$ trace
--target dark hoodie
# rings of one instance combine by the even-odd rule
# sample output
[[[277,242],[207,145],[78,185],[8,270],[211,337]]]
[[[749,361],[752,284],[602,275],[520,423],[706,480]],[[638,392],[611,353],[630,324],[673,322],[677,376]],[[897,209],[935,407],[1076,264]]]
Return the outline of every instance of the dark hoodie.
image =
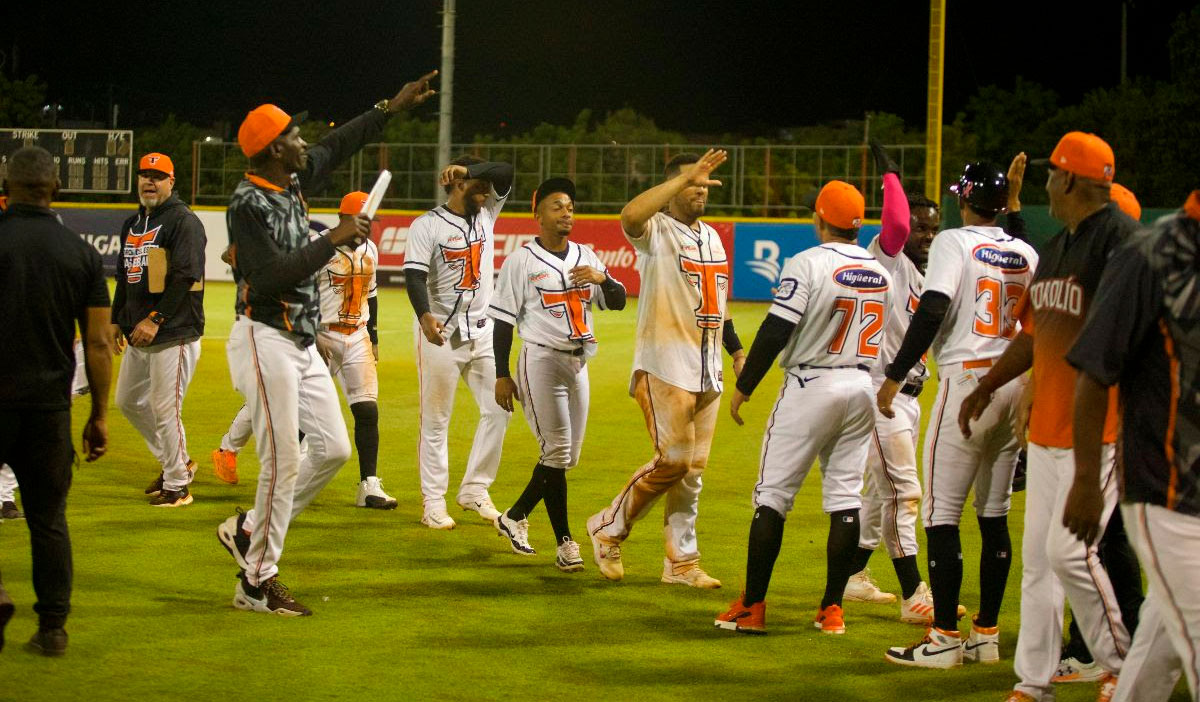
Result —
[[[127,339],[135,326],[155,311],[165,315],[166,321],[160,325],[154,344],[202,336],[204,326],[203,291],[190,291],[191,286],[204,278],[206,237],[203,225],[178,196],[173,193],[164,203],[147,212],[146,208],[140,206],[137,214],[124,222],[121,231],[121,249],[117,263],[116,286],[112,311],[112,323],[119,325]],[[149,293],[147,254],[150,248],[164,248],[168,250],[169,265],[162,293]]]

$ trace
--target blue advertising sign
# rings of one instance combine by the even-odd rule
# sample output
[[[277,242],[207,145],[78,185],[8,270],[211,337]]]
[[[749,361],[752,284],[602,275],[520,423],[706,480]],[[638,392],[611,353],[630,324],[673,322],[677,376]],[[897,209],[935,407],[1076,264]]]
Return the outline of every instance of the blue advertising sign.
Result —
[[[782,267],[788,258],[819,243],[814,227],[811,223],[751,223],[737,222],[735,226],[734,246],[733,297],[739,300],[770,300],[773,296],[772,290],[777,284]],[[863,225],[860,234],[860,245],[866,246],[880,231],[880,225]]]
[[[94,247],[102,257],[106,276],[115,275],[118,255],[120,251],[120,230],[124,220],[134,214],[136,208],[130,207],[126,209],[93,209],[63,208],[55,210],[67,227],[79,233],[85,242]]]

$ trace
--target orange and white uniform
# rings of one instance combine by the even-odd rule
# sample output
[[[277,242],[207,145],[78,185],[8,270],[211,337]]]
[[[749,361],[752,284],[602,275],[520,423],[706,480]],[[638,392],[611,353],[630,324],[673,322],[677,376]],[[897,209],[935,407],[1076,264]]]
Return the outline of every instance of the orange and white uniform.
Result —
[[[630,392],[642,409],[656,451],[652,460],[637,470],[606,510],[589,520],[588,531],[610,542],[621,543],[628,535],[633,523],[642,517],[659,498],[664,496],[664,530],[667,569],[682,572],[700,559],[695,528],[702,473],[707,463],[722,390],[722,332],[729,289],[729,262],[718,232],[700,220],[692,228],[664,213],[657,213],[647,221],[641,232],[624,232],[638,253],[637,269],[641,277],[636,343]]]
[[[337,378],[350,405],[365,401],[377,401],[378,383],[375,358],[367,329],[370,314],[367,300],[377,295],[376,271],[378,264],[378,250],[374,242],[368,239],[356,248],[338,247],[329,261],[317,274],[320,314],[320,327],[316,339],[318,351],[329,367],[332,375]]]

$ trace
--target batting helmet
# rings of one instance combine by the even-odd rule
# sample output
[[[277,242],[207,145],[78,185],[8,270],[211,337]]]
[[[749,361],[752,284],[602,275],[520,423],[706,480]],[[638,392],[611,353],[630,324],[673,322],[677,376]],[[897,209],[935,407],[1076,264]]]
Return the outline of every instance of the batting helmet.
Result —
[[[966,203],[979,210],[994,213],[1004,212],[1007,208],[1009,185],[1005,171],[994,164],[987,162],[977,162],[966,165],[956,184],[951,185],[949,189]]]

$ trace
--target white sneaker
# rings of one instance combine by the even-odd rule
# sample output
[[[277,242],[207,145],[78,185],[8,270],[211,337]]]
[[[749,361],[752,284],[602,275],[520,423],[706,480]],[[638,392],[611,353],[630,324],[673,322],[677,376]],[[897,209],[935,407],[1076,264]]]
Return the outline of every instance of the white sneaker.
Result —
[[[450,530],[454,529],[456,525],[455,521],[451,518],[444,507],[437,507],[433,508],[426,508],[420,522],[433,529],[440,530]]]
[[[380,479],[376,476],[371,476],[359,483],[356,502],[356,506],[384,510],[391,510],[397,508],[397,500],[393,498],[384,491]]]
[[[844,593],[844,600],[881,604],[894,603],[897,599],[895,594],[883,592],[872,579],[869,567],[851,576],[848,581]]]
[[[669,560],[664,558],[664,567],[661,582],[669,584],[682,584],[701,589],[720,589],[722,582],[708,574],[696,563],[687,564],[681,568],[677,569],[671,564]]]
[[[991,664],[1000,662],[998,627],[982,628],[973,624],[972,629],[963,647],[963,655],[966,660],[975,661],[986,664]]]
[[[1069,657],[1060,661],[1055,674],[1050,681],[1054,683],[1070,683],[1093,682],[1104,679],[1106,671],[1093,661],[1089,663],[1083,663],[1074,657]]]
[[[565,536],[557,548],[555,565],[560,571],[567,572],[577,572],[584,570],[584,562],[581,556],[579,544]]]
[[[598,513],[588,519],[586,525],[593,548],[594,560],[597,565],[602,576],[608,580],[619,581],[623,579],[624,572],[620,544],[612,542],[598,533],[601,528],[602,513]]]
[[[932,626],[921,641],[906,647],[891,647],[885,654],[885,659],[893,663],[906,666],[945,669],[961,666],[963,659],[963,649],[961,637],[958,632],[947,632]]]
[[[528,541],[528,520],[524,519],[517,521],[508,517],[506,513],[496,516],[494,524],[499,534],[503,537],[507,538],[514,553],[521,555],[535,555],[536,551],[531,547]]]
[[[462,499],[461,495],[458,504],[462,509],[477,512],[484,519],[490,522],[494,522],[502,514],[495,506],[487,492],[477,497]]]
[[[927,626],[932,626],[934,617],[934,606],[931,591],[928,585],[922,581],[911,597],[902,601],[900,620],[905,623]],[[957,619],[962,619],[966,613],[966,608],[960,604],[957,608]]]

